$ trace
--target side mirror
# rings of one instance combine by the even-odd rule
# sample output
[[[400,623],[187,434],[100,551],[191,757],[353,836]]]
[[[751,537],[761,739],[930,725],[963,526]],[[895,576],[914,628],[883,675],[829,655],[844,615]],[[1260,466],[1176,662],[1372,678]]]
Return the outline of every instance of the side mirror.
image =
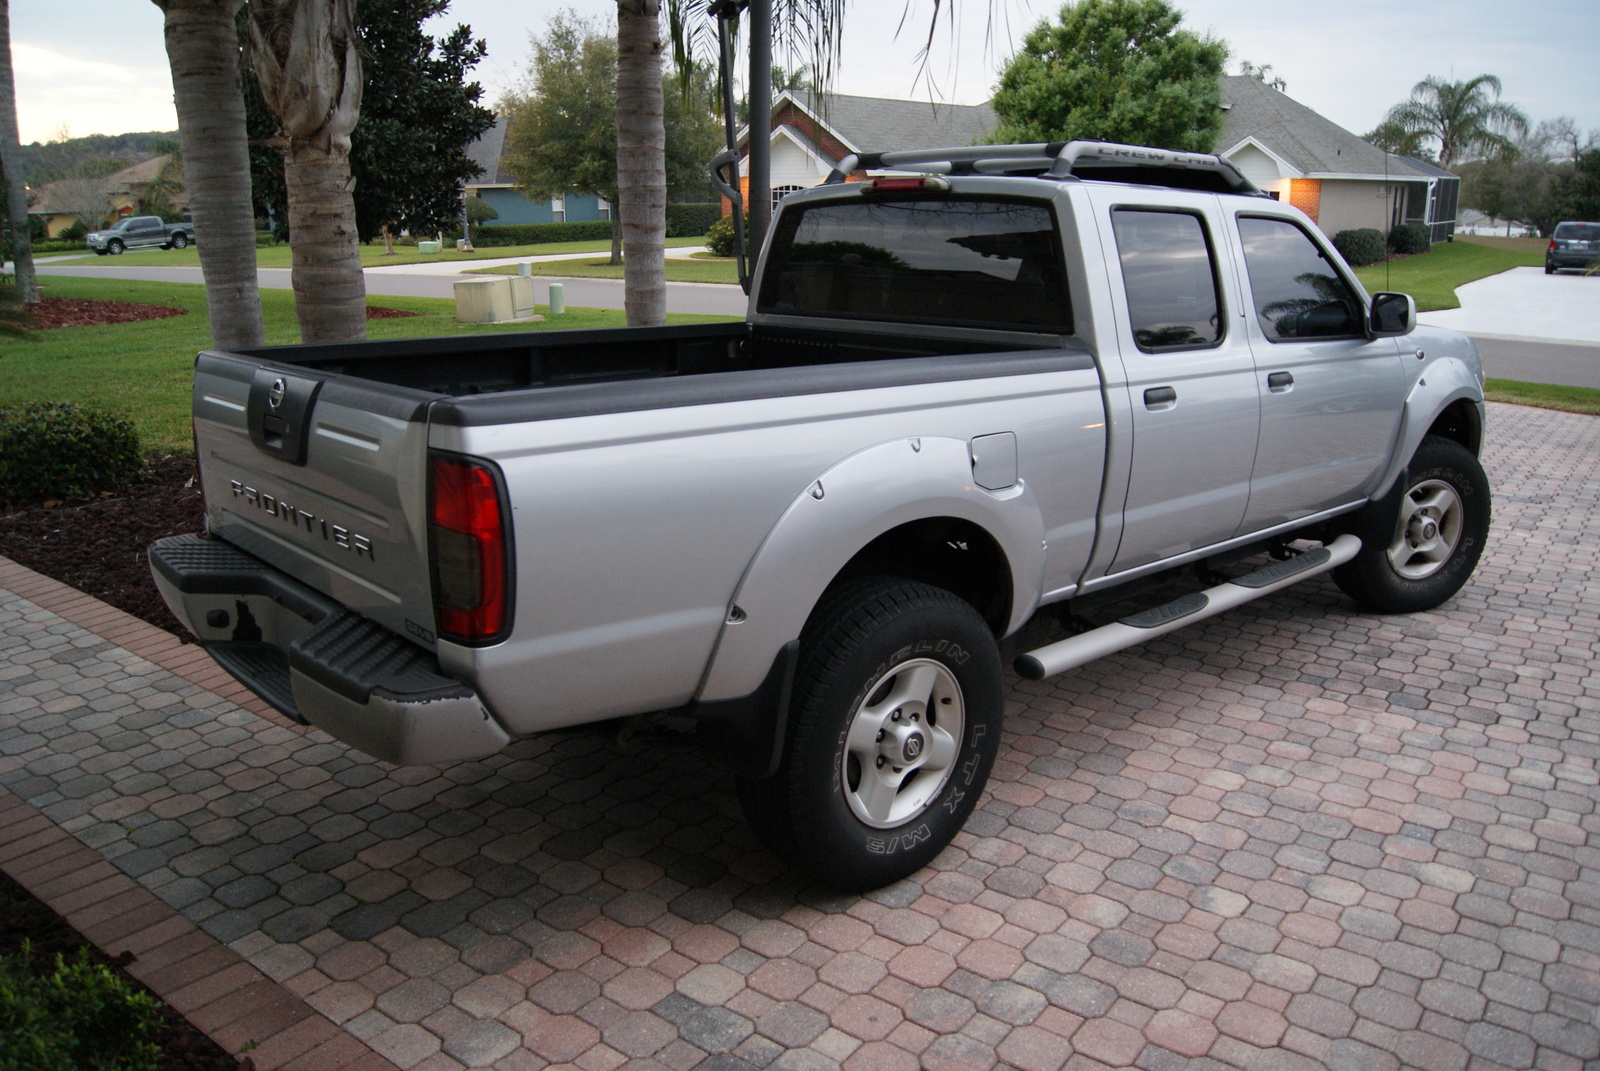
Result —
[[[1371,338],[1394,337],[1411,333],[1416,324],[1416,309],[1414,300],[1410,295],[1396,292],[1379,292],[1372,297],[1367,333]]]

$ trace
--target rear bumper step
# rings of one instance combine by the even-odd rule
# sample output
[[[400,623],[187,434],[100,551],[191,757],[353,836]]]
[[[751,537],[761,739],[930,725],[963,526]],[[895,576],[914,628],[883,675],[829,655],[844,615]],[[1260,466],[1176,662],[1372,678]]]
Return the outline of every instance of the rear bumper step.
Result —
[[[510,740],[471,687],[440,672],[434,654],[346,608],[226,542],[186,535],[159,540],[149,550],[153,576],[167,603],[220,666],[273,707],[375,757],[398,764],[432,764],[485,757],[501,750]]]
[[[1083,665],[1091,661],[1218,614],[1330,570],[1352,559],[1362,546],[1359,538],[1346,534],[1325,546],[1313,548],[1285,561],[1272,563],[1251,573],[1118,621],[1020,655],[1013,665],[1020,676],[1030,680],[1040,680]]]

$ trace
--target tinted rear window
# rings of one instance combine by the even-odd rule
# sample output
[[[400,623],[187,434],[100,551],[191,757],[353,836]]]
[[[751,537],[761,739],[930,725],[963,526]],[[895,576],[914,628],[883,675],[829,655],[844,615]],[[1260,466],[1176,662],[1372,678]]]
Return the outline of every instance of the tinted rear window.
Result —
[[[1595,241],[1600,240],[1600,224],[1584,223],[1565,223],[1557,226],[1553,234],[1553,238],[1561,240],[1578,241]]]
[[[1072,332],[1072,319],[1058,234],[1052,209],[1039,203],[968,199],[862,199],[787,210],[778,223],[758,304],[761,312]]]

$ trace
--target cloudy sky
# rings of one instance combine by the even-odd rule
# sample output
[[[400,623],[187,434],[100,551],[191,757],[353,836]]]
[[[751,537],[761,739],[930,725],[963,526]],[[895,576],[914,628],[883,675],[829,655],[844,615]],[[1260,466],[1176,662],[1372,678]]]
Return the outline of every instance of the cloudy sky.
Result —
[[[1232,48],[1231,72],[1239,60],[1268,65],[1286,81],[1289,95],[1357,134],[1368,130],[1424,76],[1464,79],[1488,71],[1502,78],[1506,96],[1536,121],[1567,114],[1584,130],[1600,130],[1600,6],[1596,0],[1344,0],[1337,4],[1248,4],[1233,0],[1176,0],[1188,27],[1224,38]],[[159,9],[141,0],[23,0],[10,6],[22,141],[49,140],[59,135],[175,129]],[[846,20],[844,53],[834,86],[841,93],[926,99],[928,84],[918,80],[917,54],[924,43],[932,0],[853,0]],[[990,97],[996,73],[1031,26],[1060,8],[1054,0],[958,0],[959,23],[941,22],[929,70],[944,101],[974,104]],[[489,44],[489,57],[477,72],[492,99],[517,80],[526,58],[528,38],[552,12],[564,8],[600,17],[616,8],[605,0],[454,0],[447,23],[467,22]]]

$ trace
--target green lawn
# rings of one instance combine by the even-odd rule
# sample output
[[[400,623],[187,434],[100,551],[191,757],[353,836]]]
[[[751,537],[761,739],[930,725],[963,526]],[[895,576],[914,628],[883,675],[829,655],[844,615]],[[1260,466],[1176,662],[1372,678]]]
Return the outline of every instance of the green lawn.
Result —
[[[666,279],[673,282],[694,282],[738,285],[736,262],[732,259],[696,258],[670,258],[665,261]],[[600,278],[623,279],[623,266],[612,266],[605,260],[575,260],[569,261],[536,263],[530,266],[534,275],[576,278]],[[472,273],[489,274],[517,274],[517,265],[472,269]]]
[[[1543,253],[1525,244],[1512,245],[1521,240],[1475,239],[1462,238],[1453,242],[1436,244],[1429,253],[1356,269],[1356,273],[1369,292],[1394,291],[1409,293],[1415,300],[1419,312],[1459,308],[1455,287],[1520,266],[1543,266]]]
[[[1485,396],[1487,400],[1583,414],[1600,416],[1600,390],[1590,388],[1572,387],[1489,378],[1485,382]]]
[[[458,252],[448,242],[446,250],[436,255],[417,254],[415,247],[396,245],[394,255],[385,255],[383,242],[365,244],[360,248],[364,268],[432,262],[493,259],[574,253],[609,252],[611,245],[609,240],[590,241],[550,243],[503,247],[484,247],[471,252]],[[182,250],[155,250],[126,253],[117,258],[90,256],[84,259],[70,262],[73,266],[143,266],[198,267],[200,262],[195,247]],[[266,268],[291,266],[291,253],[288,244],[257,248],[257,266]],[[667,238],[667,247],[697,246],[705,244],[703,237]]]
[[[188,315],[138,323],[62,328],[28,333],[24,338],[0,338],[0,404],[32,400],[72,400],[105,406],[134,420],[148,453],[191,453],[190,388],[195,354],[210,344],[203,289],[200,285],[41,276],[47,296],[149,303],[184,308]],[[624,326],[622,311],[576,308],[536,324],[467,325],[454,322],[454,302],[443,299],[372,296],[368,304],[421,313],[417,317],[368,320],[368,338],[391,338],[472,333]],[[283,344],[299,341],[291,291],[261,290],[268,343]],[[726,317],[671,315],[672,323],[716,322]]]

